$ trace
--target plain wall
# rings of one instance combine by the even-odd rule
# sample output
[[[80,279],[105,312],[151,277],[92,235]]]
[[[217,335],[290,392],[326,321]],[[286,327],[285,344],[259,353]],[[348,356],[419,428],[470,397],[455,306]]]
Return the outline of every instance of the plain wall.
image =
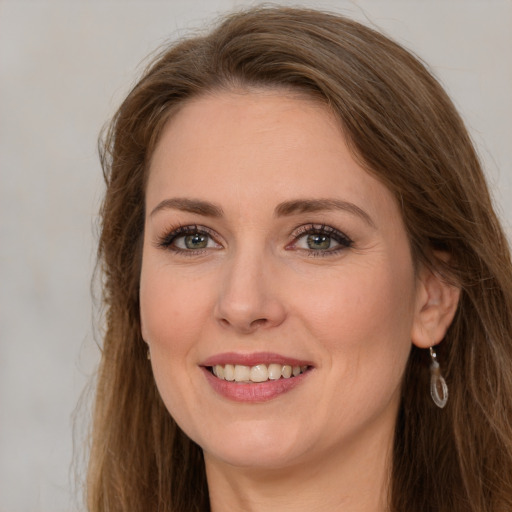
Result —
[[[96,147],[98,133],[140,71],[143,58],[167,39],[185,34],[188,28],[200,27],[215,14],[253,2],[229,0],[93,1],[0,1],[0,512],[70,511],[76,507],[71,466],[73,412],[83,388],[92,374],[98,357],[89,285],[94,265],[97,213],[103,187]],[[512,154],[511,145],[512,93],[512,2],[493,0],[377,0],[353,1],[292,2],[343,12],[381,29],[421,56],[445,85],[465,119],[481,155],[502,217],[509,233],[512,225]],[[87,402],[75,419],[77,427],[77,453],[80,457],[89,415]]]

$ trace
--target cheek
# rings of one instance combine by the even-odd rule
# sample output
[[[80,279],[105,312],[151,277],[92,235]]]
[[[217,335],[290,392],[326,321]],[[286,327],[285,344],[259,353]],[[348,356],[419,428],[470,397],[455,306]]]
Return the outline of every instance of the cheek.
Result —
[[[153,347],[165,347],[169,350],[179,350],[185,348],[188,339],[196,333],[203,327],[205,314],[209,307],[211,300],[207,284],[204,279],[188,278],[185,271],[181,273],[180,269],[170,269],[164,265],[154,262],[149,255],[143,262],[141,273],[140,296],[140,309],[143,338]]]
[[[370,423],[387,409],[393,414],[398,406],[400,386],[411,347],[410,336],[413,314],[412,302],[413,292],[411,280],[394,272],[375,272],[366,271],[363,278],[355,272],[341,281],[330,292],[330,300],[326,300],[323,307],[317,306],[311,315],[309,328],[327,355],[328,372],[322,387],[325,391],[320,400],[320,410],[327,410],[326,424],[334,425],[333,436],[339,425],[354,426]],[[411,300],[403,300],[409,295]]]
[[[190,280],[176,272],[155,263],[148,257],[142,266],[140,292],[140,310],[143,338],[149,344],[151,352],[151,363],[156,384],[167,409],[178,424],[192,435],[194,431],[188,419],[201,414],[195,394],[197,366],[197,340],[201,338],[206,323],[205,312],[208,308],[208,294],[198,293],[197,281]]]
[[[207,299],[206,295],[197,293],[197,281],[189,280],[181,275],[180,270],[171,269],[162,262],[161,257],[155,258],[149,250],[144,256],[141,272],[140,293],[140,313],[143,339],[147,342],[150,348],[153,369],[158,385],[163,379],[171,381],[181,373],[187,373],[187,365],[191,364],[188,357],[194,347],[193,341],[204,324],[203,316],[205,308],[204,303]]]
[[[312,322],[320,327],[338,334],[341,339],[359,339],[364,334],[373,333],[372,337],[381,337],[395,333],[398,338],[409,336],[414,308],[414,282],[412,274],[402,272],[392,266],[379,265],[372,268],[352,267],[330,280],[315,293],[316,297],[313,301],[310,295],[300,294],[306,299],[304,307],[309,308],[309,315]]]
[[[306,300],[302,306],[310,311],[305,317],[310,331],[329,356],[329,363],[343,385],[359,395],[372,389],[375,384],[385,387],[385,382],[390,383],[386,392],[395,389],[401,378],[411,346],[410,336],[414,315],[414,297],[415,293],[413,273],[408,266],[406,272],[399,266],[391,264],[381,264],[371,267],[354,267],[345,272],[336,279],[331,279],[315,300]]]

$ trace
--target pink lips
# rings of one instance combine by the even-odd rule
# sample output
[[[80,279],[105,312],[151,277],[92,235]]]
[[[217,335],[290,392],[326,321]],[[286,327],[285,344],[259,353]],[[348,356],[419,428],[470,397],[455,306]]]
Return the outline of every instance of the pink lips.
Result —
[[[211,373],[210,367],[217,365],[223,365],[227,364],[253,366],[260,364],[269,364],[274,363],[293,366],[305,366],[312,367],[311,362],[286,357],[275,353],[264,353],[248,354],[226,353],[213,356],[201,363],[202,370],[208,382],[215,392],[228,399],[239,402],[259,403],[271,400],[291,390],[304,381],[310,373],[309,371],[288,379],[284,378],[258,383],[241,383],[219,379]]]
[[[307,361],[286,357],[279,354],[267,352],[248,354],[235,353],[231,352],[230,353],[218,354],[209,358],[200,364],[203,366],[207,366],[209,367],[217,365],[236,364],[249,366],[253,366],[259,364],[269,364],[274,363],[293,366],[312,366],[312,363]]]

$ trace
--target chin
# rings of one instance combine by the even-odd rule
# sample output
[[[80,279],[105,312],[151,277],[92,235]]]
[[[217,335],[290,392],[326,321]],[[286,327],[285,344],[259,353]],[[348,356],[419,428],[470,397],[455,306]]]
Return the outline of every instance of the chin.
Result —
[[[301,457],[297,456],[298,454],[283,450],[261,450],[259,446],[257,447],[250,445],[251,446],[223,449],[212,451],[203,450],[206,460],[216,460],[228,465],[242,469],[263,470],[281,470],[292,466],[296,464],[300,461]]]
[[[216,459],[230,465],[242,468],[267,469],[279,469],[292,465],[302,458],[305,446],[309,444],[306,439],[298,439],[296,434],[282,421],[277,425],[266,422],[258,421],[256,425],[248,425],[246,421],[234,424],[228,428],[209,435],[207,440],[201,439],[196,441],[203,449],[206,458]]]

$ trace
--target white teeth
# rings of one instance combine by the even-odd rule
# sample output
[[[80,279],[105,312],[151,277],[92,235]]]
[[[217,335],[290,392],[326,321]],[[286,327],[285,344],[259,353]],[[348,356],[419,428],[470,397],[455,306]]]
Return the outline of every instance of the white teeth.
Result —
[[[236,382],[240,382],[249,381],[250,379],[250,368],[249,366],[239,365],[235,365],[234,374],[235,380]]]
[[[217,378],[228,381],[245,382],[243,383],[252,382],[258,383],[270,380],[276,380],[283,378],[287,379],[293,376],[296,377],[307,370],[308,366],[295,366],[273,363],[269,365],[259,364],[251,367],[244,365],[216,365],[211,368],[212,372]]]
[[[227,381],[234,381],[235,379],[235,377],[234,366],[229,364],[224,366],[224,379]],[[219,366],[221,365],[216,365]]]
[[[222,379],[224,379],[225,372],[224,371],[224,367],[220,365],[216,365],[213,369],[214,374],[218,377]]]
[[[290,378],[292,374],[292,367],[289,365],[283,365],[282,368],[282,377],[285,378]]]
[[[271,380],[277,380],[281,377],[282,365],[278,364],[270,364],[268,367],[268,378]]]
[[[262,365],[258,365],[251,367],[250,372],[250,380],[253,382],[263,382],[267,380],[268,380],[268,370],[266,365],[260,364]]]

